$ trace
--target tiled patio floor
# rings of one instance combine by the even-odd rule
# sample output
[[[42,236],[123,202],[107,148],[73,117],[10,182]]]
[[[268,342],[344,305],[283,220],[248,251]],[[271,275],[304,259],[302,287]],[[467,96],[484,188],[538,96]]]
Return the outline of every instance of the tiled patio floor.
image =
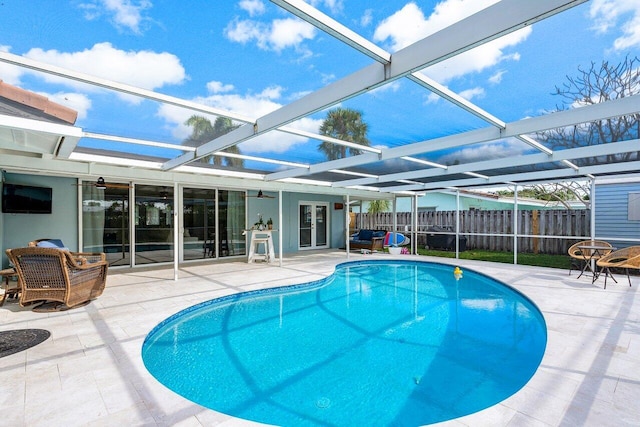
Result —
[[[337,264],[346,260],[344,252],[328,251],[285,257],[283,266],[235,262],[187,266],[180,269],[178,281],[174,281],[173,270],[111,270],[105,294],[85,307],[57,313],[35,313],[10,301],[0,308],[0,331],[38,327],[49,330],[52,336],[38,346],[0,359],[0,425],[13,426],[214,426],[252,425],[247,422],[205,409],[178,396],[161,385],[146,371],[140,356],[141,346],[146,335],[155,325],[173,313],[197,303],[227,294],[273,286],[306,282],[329,275]],[[547,269],[459,260],[456,265],[477,270],[510,284],[532,299],[544,313],[548,328],[548,345],[540,368],[528,384],[516,394],[494,407],[441,425],[462,426],[639,426],[640,420],[640,276],[632,277],[633,287],[629,287],[625,277],[618,277],[618,284],[609,284],[604,291],[602,278],[592,285],[590,278],[576,279],[576,272],[569,276],[566,270]],[[350,260],[390,257],[384,254],[364,255],[356,254]],[[421,256],[422,260],[447,261]]]

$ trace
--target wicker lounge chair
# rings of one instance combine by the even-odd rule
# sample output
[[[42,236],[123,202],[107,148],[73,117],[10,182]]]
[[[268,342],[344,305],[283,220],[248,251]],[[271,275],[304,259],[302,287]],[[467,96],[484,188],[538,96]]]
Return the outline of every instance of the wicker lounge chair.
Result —
[[[640,246],[631,246],[629,247],[612,252],[601,258],[597,262],[597,266],[600,267],[605,274],[605,280],[604,287],[606,290],[607,277],[610,276],[614,279],[611,273],[611,268],[616,268],[625,269],[629,283],[631,287],[631,281],[629,273],[629,269],[635,269],[640,270]]]
[[[60,239],[51,239],[48,238],[44,239],[39,239],[29,242],[27,246],[31,247],[52,248],[65,250],[69,250]],[[104,253],[70,252],[72,256],[80,263],[93,263],[106,260],[106,257]]]
[[[86,303],[102,294],[106,281],[108,264],[104,254],[70,252],[66,250],[38,247],[26,247],[6,250],[8,258],[15,266],[21,288],[20,303],[23,307],[27,303],[36,301],[57,302],[64,304],[65,308],[71,308]]]

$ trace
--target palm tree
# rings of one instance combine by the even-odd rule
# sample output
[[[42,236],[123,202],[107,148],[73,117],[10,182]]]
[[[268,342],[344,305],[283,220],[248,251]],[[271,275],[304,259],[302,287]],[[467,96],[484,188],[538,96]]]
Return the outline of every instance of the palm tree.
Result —
[[[196,115],[192,115],[184,124],[193,128],[192,133],[184,142],[185,145],[196,147],[201,145],[227,133],[239,127],[239,125],[233,124],[232,120],[226,117],[217,117],[213,125],[208,118]],[[242,159],[209,155],[204,157],[202,161],[218,166],[244,167],[244,162]],[[221,151],[236,154],[241,153],[238,147],[235,145]]]
[[[390,208],[390,201],[388,200],[374,200],[370,202],[369,201],[368,212],[369,213],[374,214],[388,211]]]
[[[320,134],[332,137],[338,139],[355,143],[365,146],[369,146],[370,142],[367,138],[368,125],[362,119],[362,113],[358,111],[346,108],[337,108],[329,111],[319,130]],[[358,149],[335,144],[327,142],[322,142],[318,147],[320,151],[324,152],[328,160],[334,160],[347,157],[347,155],[356,155],[361,153],[362,151]]]

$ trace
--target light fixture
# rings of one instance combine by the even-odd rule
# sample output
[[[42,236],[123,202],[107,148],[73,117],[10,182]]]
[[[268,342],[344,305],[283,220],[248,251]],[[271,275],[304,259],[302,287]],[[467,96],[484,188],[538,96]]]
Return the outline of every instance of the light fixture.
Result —
[[[103,177],[99,177],[95,185],[95,188],[100,190],[104,190],[107,188],[106,185],[105,181]]]
[[[261,199],[265,197],[264,196],[262,190],[259,190],[257,196],[257,198]]]

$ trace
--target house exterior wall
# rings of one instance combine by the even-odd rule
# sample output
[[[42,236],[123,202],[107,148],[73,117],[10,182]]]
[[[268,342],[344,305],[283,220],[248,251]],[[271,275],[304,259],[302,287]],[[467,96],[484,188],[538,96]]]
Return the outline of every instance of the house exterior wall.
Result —
[[[27,246],[28,242],[34,240],[42,238],[60,238],[71,251],[78,251],[78,217],[77,213],[78,199],[78,193],[75,179],[58,177],[4,173],[4,181],[8,183],[47,187],[52,187],[52,214],[18,214],[0,213],[0,224],[2,232],[0,239],[0,246],[2,250],[2,267],[7,268],[8,260],[5,253],[5,249]]]
[[[247,212],[248,217],[247,227],[251,228],[258,219],[258,213],[262,214],[264,223],[272,217],[274,229],[279,230],[273,235],[275,252],[279,251],[279,238],[278,233],[282,233],[283,247],[283,253],[289,253],[298,251],[299,207],[300,202],[323,202],[328,204],[328,220],[330,225],[329,242],[331,248],[344,247],[345,243],[344,229],[345,219],[345,210],[334,210],[335,203],[344,203],[342,197],[317,194],[283,192],[282,211],[284,225],[278,224],[278,198],[266,198],[262,199],[250,198],[248,203]],[[271,192],[263,191],[264,195],[277,196],[277,192]]]
[[[0,244],[2,268],[8,267],[8,261],[4,249],[26,246],[29,241],[42,238],[60,238],[71,251],[78,251],[79,233],[78,193],[75,178],[69,178],[9,173],[4,173],[5,182],[16,184],[51,187],[53,200],[52,214],[8,214],[0,213]],[[298,252],[298,209],[300,201],[311,202],[323,202],[328,204],[329,244],[331,248],[345,247],[345,210],[335,210],[335,203],[344,203],[342,196],[283,192],[283,224],[278,224],[278,193],[265,191],[264,194],[275,197],[261,199],[249,198],[247,202],[247,228],[251,228],[258,219],[258,213],[262,214],[264,223],[271,217],[275,228],[278,232],[273,234],[275,250],[279,251],[279,233],[283,233],[283,253]]]
[[[608,240],[615,246],[620,248],[632,245],[640,245],[640,242],[619,241],[615,241],[615,238],[631,239],[636,239],[640,240],[640,220],[631,220],[628,218],[629,204],[629,197],[630,193],[636,193],[640,198],[640,179],[636,182],[601,184],[596,184],[595,189],[595,237],[602,238]]]
[[[321,202],[328,203],[329,239],[329,244],[331,248],[345,247],[345,214],[344,210],[334,210],[334,203],[344,203],[343,198],[339,197],[317,194],[295,193],[285,193],[283,196],[283,216],[285,224],[285,230],[283,236],[283,252],[298,252],[299,206],[300,202]]]
[[[455,211],[457,206],[456,195],[449,193],[440,193],[434,192],[418,198],[418,208],[442,211]],[[471,197],[461,194],[460,197],[460,210],[468,210],[472,209],[487,210],[506,210],[513,209],[514,203],[498,200],[493,200],[482,198]],[[540,203],[534,204],[529,203],[525,200],[519,200],[518,205],[518,210],[533,210],[558,209],[558,206],[544,206]],[[397,200],[397,212],[411,212],[411,198],[405,197],[399,197]],[[366,206],[363,206],[363,212],[367,211]]]

